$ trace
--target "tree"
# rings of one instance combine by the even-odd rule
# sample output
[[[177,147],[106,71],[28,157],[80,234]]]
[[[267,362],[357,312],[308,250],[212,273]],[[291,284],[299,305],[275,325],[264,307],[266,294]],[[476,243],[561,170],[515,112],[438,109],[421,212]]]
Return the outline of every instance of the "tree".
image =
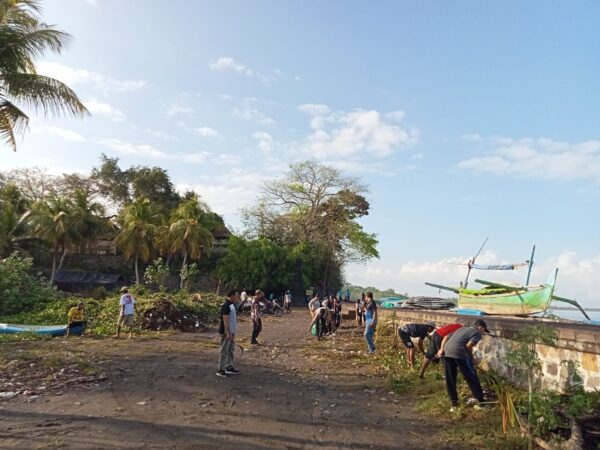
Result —
[[[77,233],[78,243],[85,251],[91,243],[95,242],[100,235],[108,229],[108,221],[103,217],[105,212],[103,205],[98,202],[94,202],[90,192],[83,189],[77,189],[73,195],[73,211],[75,232]]]
[[[14,252],[16,248],[17,242],[27,236],[29,215],[28,206],[27,202],[22,196],[20,191],[17,186],[12,183],[8,183],[0,188],[0,258],[8,256]]]
[[[255,206],[242,212],[245,223],[252,236],[266,237],[282,245],[295,246],[307,244],[313,257],[319,257],[318,265],[322,267],[320,282],[326,287],[341,278],[341,268],[346,261],[363,261],[379,256],[376,247],[378,242],[375,235],[365,232],[357,220],[368,214],[369,204],[365,197],[366,188],[353,177],[346,176],[336,169],[321,164],[314,160],[291,164],[287,174],[281,179],[265,182],[260,198]]]
[[[68,34],[40,21],[41,8],[36,0],[0,0],[0,138],[16,151],[16,135],[25,130],[28,125],[29,118],[15,103],[21,103],[47,113],[67,113],[78,116],[85,116],[89,112],[71,89],[63,83],[55,79],[37,74],[35,63],[48,50],[59,54],[70,37]]]
[[[78,240],[75,224],[76,218],[72,201],[66,197],[51,196],[46,200],[36,202],[32,207],[32,220],[34,224],[34,235],[46,242],[52,249],[52,266],[50,280],[50,286],[54,281],[55,275],[62,267],[69,248],[73,247]]]
[[[172,254],[181,254],[183,258],[183,267],[187,265],[188,256],[192,259],[198,259],[202,253],[210,254],[212,250],[212,246],[214,238],[211,232],[215,227],[215,223],[207,213],[207,207],[201,204],[197,196],[194,196],[188,200],[181,202],[171,217],[171,222],[169,234],[171,246],[170,249]],[[183,288],[184,280],[181,278],[180,288]]]
[[[164,223],[164,215],[151,203],[146,199],[138,199],[124,208],[121,213],[120,224],[122,228],[120,232],[116,237],[116,244],[124,251],[124,256],[129,262],[133,257],[136,280],[136,284],[140,284],[139,267],[139,260],[146,262],[150,260],[153,254],[154,242],[159,226]]]
[[[226,254],[219,262],[218,271],[219,275],[226,283],[240,287],[252,288],[259,287],[265,289],[287,288],[291,279],[292,263],[288,249],[266,238],[261,238],[249,240],[232,235],[229,240]]]

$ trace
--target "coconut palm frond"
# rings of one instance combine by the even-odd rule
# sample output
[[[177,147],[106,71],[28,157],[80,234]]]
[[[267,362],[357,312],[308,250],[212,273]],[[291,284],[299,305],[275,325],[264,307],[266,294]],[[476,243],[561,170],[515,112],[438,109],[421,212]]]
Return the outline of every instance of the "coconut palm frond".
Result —
[[[0,25],[3,25],[7,23],[15,23],[25,25],[39,22],[37,17],[42,11],[39,0],[2,0],[0,3]]]
[[[52,113],[58,115],[62,113],[68,113],[77,116],[89,115],[88,111],[72,89],[63,83],[50,77],[34,74],[19,73],[6,76],[0,76],[0,80],[6,87],[6,93],[17,100],[24,103],[28,106],[44,112],[44,114]]]
[[[27,129],[29,119],[27,115],[12,103],[0,97],[0,139],[10,145],[15,152],[16,150],[16,135],[20,134]]]

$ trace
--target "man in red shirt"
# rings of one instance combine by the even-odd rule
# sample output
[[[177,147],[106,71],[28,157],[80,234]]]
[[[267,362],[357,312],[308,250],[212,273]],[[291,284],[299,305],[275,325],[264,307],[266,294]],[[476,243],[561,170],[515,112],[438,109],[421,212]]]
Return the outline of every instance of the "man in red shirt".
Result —
[[[431,361],[435,362],[439,362],[439,357],[438,359],[437,354],[440,349],[443,338],[454,332],[463,326],[460,324],[450,324],[436,329],[433,334],[430,340],[430,343],[424,357],[424,359],[419,375],[420,378],[424,378],[424,374]]]

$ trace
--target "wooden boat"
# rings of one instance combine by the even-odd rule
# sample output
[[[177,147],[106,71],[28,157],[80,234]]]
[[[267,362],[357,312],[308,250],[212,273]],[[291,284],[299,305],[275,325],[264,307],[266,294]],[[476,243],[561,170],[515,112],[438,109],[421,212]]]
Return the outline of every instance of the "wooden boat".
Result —
[[[65,325],[38,326],[32,325],[9,324],[0,323],[0,333],[5,334],[28,333],[34,333],[47,336],[64,336],[66,332],[67,326]],[[80,335],[84,331],[85,327],[83,326],[72,327],[70,334],[73,335]]]
[[[590,319],[584,309],[574,300],[554,295],[554,290],[558,271],[558,267],[554,270],[545,284],[541,285],[528,285],[531,273],[535,249],[534,245],[531,257],[527,262],[528,268],[527,280],[524,286],[505,284],[476,279],[475,282],[484,285],[483,289],[475,290],[466,288],[469,274],[472,268],[480,268],[490,270],[512,270],[508,268],[517,266],[515,265],[476,267],[475,260],[481,249],[473,259],[468,262],[469,271],[465,280],[459,288],[455,288],[431,283],[424,283],[430,286],[451,291],[458,294],[458,308],[463,309],[481,311],[486,314],[526,316],[546,311],[553,300],[567,303],[578,308],[589,321]]]

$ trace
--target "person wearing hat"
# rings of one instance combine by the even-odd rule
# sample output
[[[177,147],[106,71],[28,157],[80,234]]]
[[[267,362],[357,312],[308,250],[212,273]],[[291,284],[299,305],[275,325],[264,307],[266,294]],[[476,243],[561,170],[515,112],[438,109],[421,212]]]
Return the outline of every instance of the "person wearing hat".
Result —
[[[462,324],[455,323],[443,326],[438,328],[430,335],[429,340],[430,342],[427,350],[424,356],[424,360],[419,373],[419,378],[424,378],[424,374],[429,365],[432,361],[436,363],[440,361],[440,359],[437,354],[441,347],[442,342],[445,337],[462,327]]]
[[[133,338],[133,330],[135,315],[135,300],[133,296],[128,292],[128,288],[125,286],[119,291],[123,294],[120,298],[119,305],[120,305],[119,316],[117,326],[117,332],[114,338],[119,338],[122,326],[127,326],[129,331],[129,339]]]
[[[456,385],[457,381],[457,368],[461,372],[473,395],[480,403],[484,402],[484,397],[482,388],[476,371],[473,353],[473,348],[482,340],[482,333],[489,333],[486,322],[481,319],[477,319],[471,327],[463,327],[458,329],[453,333],[444,338],[438,356],[444,356],[446,388],[452,405],[450,411],[454,412],[458,406],[458,397]],[[475,405],[476,409],[480,405]]]
[[[414,323],[410,323],[398,329],[398,334],[400,339],[406,348],[408,364],[410,368],[414,367],[415,357],[415,347],[412,338],[418,338],[417,346],[421,353],[425,354],[423,342],[426,337],[435,330],[435,321],[422,324]]]

